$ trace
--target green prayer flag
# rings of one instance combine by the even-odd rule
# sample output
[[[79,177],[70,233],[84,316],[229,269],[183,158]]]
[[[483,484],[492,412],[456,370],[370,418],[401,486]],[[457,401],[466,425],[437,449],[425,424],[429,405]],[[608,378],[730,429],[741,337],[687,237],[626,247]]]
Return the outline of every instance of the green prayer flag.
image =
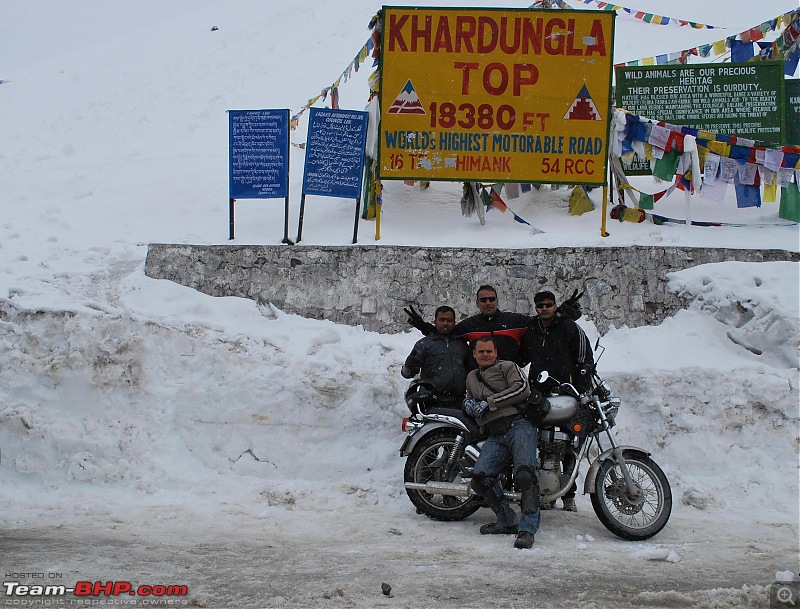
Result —
[[[791,182],[785,187],[781,188],[781,198],[778,216],[782,219],[794,222],[800,222],[800,192],[796,183]]]
[[[670,181],[674,178],[679,162],[681,154],[678,150],[674,150],[670,152],[665,152],[661,159],[657,159],[653,169],[653,176],[666,181]]]
[[[640,193],[639,206],[638,204],[639,209],[643,209],[650,210],[654,209],[654,199],[653,195],[642,193]]]

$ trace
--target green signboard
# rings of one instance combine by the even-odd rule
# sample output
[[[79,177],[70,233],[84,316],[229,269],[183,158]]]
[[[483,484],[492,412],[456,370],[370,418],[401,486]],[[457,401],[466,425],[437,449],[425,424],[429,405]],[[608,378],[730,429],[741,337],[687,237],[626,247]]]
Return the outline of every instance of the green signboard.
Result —
[[[616,102],[618,107],[647,118],[677,125],[684,125],[713,132],[769,142],[783,143],[785,122],[783,62],[760,62],[756,63],[700,64],[638,67],[621,66],[616,68]]]
[[[640,157],[638,154],[634,154],[633,156],[627,159],[622,159],[622,163],[623,171],[626,176],[647,175],[652,175],[652,167],[649,159]]]
[[[785,80],[785,91],[786,127],[784,144],[789,145],[800,145],[800,80]]]

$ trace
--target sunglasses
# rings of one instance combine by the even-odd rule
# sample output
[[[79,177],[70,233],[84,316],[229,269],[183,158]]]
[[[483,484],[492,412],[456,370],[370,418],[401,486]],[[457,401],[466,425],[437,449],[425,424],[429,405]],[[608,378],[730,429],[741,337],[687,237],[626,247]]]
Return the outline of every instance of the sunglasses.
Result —
[[[481,297],[477,300],[482,303],[490,302],[494,302],[498,299],[495,297]]]
[[[556,305],[553,301],[548,303],[536,303],[535,306],[537,309],[550,308]]]

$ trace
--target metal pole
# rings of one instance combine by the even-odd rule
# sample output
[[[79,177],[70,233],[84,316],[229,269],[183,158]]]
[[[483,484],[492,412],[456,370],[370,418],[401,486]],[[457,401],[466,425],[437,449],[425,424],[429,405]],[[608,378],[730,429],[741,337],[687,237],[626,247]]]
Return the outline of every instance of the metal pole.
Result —
[[[298,231],[295,243],[299,243],[301,240],[304,213],[305,201],[305,193],[303,193],[301,197],[300,210],[299,216]]]
[[[290,240],[288,235],[289,227],[289,200],[288,189],[287,191],[287,195],[285,198],[285,212],[284,233],[284,237],[282,243],[292,245],[295,243]]]
[[[382,197],[382,185],[380,179],[376,179],[376,185],[375,183],[376,193],[375,201],[376,215],[376,234],[375,239],[376,241],[380,240],[381,213]]]
[[[234,240],[234,205],[235,199],[230,198],[229,201],[229,240]]]
[[[360,196],[355,199],[356,204],[355,211],[354,230],[353,233],[353,238],[352,242],[353,244],[357,243],[357,239],[358,227],[360,211]]]

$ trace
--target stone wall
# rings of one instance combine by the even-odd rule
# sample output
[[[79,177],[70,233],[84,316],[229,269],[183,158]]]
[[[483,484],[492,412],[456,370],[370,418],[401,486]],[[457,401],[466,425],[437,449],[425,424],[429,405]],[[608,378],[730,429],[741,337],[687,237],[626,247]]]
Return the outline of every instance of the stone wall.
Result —
[[[585,313],[603,333],[611,326],[657,324],[684,306],[667,288],[666,274],[701,264],[724,261],[800,261],[800,254],[781,250],[741,250],[674,247],[567,248],[506,250],[372,246],[267,246],[150,244],[144,271],[151,278],[167,279],[214,296],[239,296],[274,305],[285,312],[352,325],[379,332],[397,332],[408,328],[402,308],[412,303],[430,320],[436,307],[447,303],[456,310],[457,320],[475,313],[475,291],[480,284],[491,284],[498,290],[501,309],[533,313],[533,295],[540,290],[552,290],[561,301],[577,289],[587,291],[581,302]]]

